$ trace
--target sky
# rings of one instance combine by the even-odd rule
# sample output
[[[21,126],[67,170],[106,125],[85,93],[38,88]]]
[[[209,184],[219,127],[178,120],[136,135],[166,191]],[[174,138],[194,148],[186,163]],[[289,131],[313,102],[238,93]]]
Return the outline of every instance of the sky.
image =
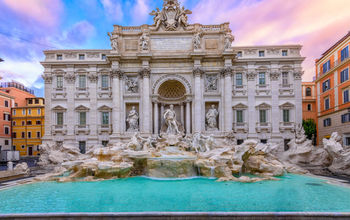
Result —
[[[6,61],[0,63],[0,74],[5,82],[14,80],[34,89],[37,96],[43,96],[44,83],[41,77],[43,69],[39,62],[45,59],[42,50],[55,49],[111,49],[107,32],[113,31],[113,24],[128,26],[134,25],[151,24],[153,20],[149,13],[157,7],[161,8],[163,0],[0,0],[0,57]],[[273,45],[288,44],[303,44],[302,54],[306,59],[303,64],[304,72],[303,81],[312,81],[314,74],[314,63],[325,51],[350,31],[350,0],[184,0],[180,1],[194,13],[189,16],[189,23],[216,24],[229,22],[235,39],[233,46]]]

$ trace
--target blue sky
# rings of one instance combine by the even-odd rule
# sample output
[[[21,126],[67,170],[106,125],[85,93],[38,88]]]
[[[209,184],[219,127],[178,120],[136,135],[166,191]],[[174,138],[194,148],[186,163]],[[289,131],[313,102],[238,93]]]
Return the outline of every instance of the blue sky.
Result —
[[[158,0],[24,0],[0,0],[0,57],[6,61],[0,64],[0,75],[4,77],[3,81],[15,80],[35,89],[36,95],[43,96],[43,82],[41,76],[43,69],[39,62],[44,59],[42,51],[49,49],[107,49],[111,47],[106,33],[113,30],[113,24],[126,25],[133,25],[152,24],[152,17],[148,14],[157,7],[161,8],[163,1]],[[190,23],[217,24],[230,21],[235,39],[234,45],[304,44],[302,55],[307,57],[304,67],[305,73],[303,79],[307,81],[313,80],[314,61],[323,52],[350,30],[350,5],[348,0],[219,0],[182,0],[185,7],[193,11],[193,15],[189,16]]]

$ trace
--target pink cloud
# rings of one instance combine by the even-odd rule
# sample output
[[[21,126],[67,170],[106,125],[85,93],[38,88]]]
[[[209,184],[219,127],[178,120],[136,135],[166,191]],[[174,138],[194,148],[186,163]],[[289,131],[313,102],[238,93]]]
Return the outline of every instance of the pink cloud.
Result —
[[[140,24],[141,22],[145,22],[149,17],[150,9],[149,4],[149,0],[136,0],[136,3],[134,7],[133,8],[133,14],[138,16],[134,16],[133,21],[136,24]]]
[[[61,13],[63,10],[63,6],[61,0],[7,0],[3,0],[3,2],[6,6],[12,10],[17,13],[25,19],[32,19],[46,26],[55,26],[59,22]]]
[[[283,0],[268,0],[262,1],[248,0],[244,1],[234,0],[220,0],[220,4],[215,0],[201,0],[193,10],[192,22],[205,23],[220,23],[229,21],[234,34],[236,38],[235,45],[255,45],[288,44],[303,44],[302,55],[308,57],[303,65],[305,71],[304,80],[310,81],[314,75],[314,63],[315,59],[320,57],[322,53],[335,43],[350,30],[350,5],[348,0]]]

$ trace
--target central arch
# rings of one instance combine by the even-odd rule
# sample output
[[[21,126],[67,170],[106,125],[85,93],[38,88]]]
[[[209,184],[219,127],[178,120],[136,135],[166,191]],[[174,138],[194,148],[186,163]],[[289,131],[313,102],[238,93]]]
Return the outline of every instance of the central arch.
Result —
[[[153,94],[155,95],[159,95],[159,90],[162,85],[168,81],[171,82],[176,81],[181,84],[181,87],[184,87],[186,92],[186,95],[190,95],[192,92],[191,85],[185,78],[185,77],[177,75],[165,75],[161,77],[154,83],[153,88]]]
[[[158,94],[161,99],[180,99],[185,97],[186,93],[186,89],[184,85],[180,82],[176,80],[168,80],[163,83],[160,86],[158,90]]]

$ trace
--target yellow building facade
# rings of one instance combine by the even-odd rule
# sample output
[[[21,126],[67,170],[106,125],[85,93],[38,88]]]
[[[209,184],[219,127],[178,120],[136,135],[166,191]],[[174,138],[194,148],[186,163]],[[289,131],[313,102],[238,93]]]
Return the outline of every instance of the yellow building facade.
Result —
[[[39,152],[39,147],[42,142],[42,138],[44,134],[44,122],[45,110],[44,108],[45,102],[43,98],[26,98],[26,107],[18,107],[12,108],[12,141],[13,149],[19,151],[21,156],[38,156]]]

